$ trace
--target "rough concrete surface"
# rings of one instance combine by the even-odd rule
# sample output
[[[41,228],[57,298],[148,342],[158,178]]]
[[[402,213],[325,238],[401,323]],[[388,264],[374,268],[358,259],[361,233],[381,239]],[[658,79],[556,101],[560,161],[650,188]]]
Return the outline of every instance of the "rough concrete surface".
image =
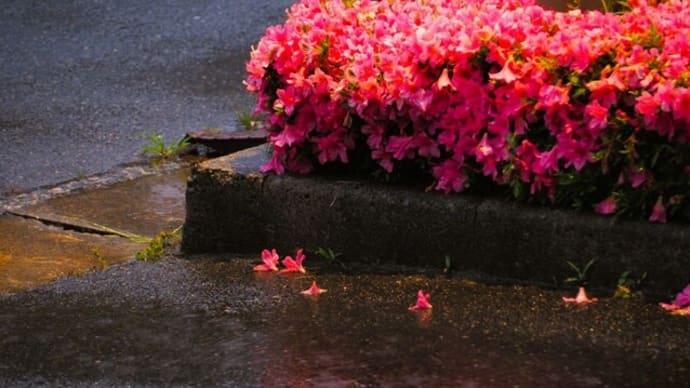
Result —
[[[104,231],[109,228],[128,233],[149,237],[153,237],[162,230],[172,230],[181,226],[184,220],[184,196],[189,169],[182,168],[171,172],[143,177],[133,180],[116,183],[105,188],[86,189],[80,192],[47,200],[38,204],[13,211],[14,214],[62,224],[69,224],[86,229],[92,228],[97,231],[101,225]]]
[[[62,277],[78,275],[88,271],[101,270],[111,265],[134,260],[135,254],[147,246],[146,240],[164,230],[170,231],[180,226],[184,219],[184,187],[190,169],[180,167],[179,169],[102,186],[100,181],[93,181],[80,191],[43,200],[38,203],[20,208],[12,208],[11,215],[0,215],[0,293],[15,292],[35,287]]]
[[[15,292],[32,288],[54,281],[59,278],[77,275],[87,271],[101,270],[111,265],[131,261],[137,251],[143,249],[146,244],[140,244],[115,236],[108,236],[70,231],[55,227],[50,227],[38,221],[11,216],[0,216],[0,293]]]
[[[187,213],[182,248],[187,252],[257,252],[266,247],[288,249],[303,247],[314,250],[320,247],[330,248],[347,258],[372,262],[392,262],[443,267],[447,255],[457,269],[483,272],[490,275],[557,284],[574,274],[565,261],[571,261],[581,265],[594,258],[596,263],[587,280],[596,285],[612,287],[625,270],[639,276],[647,272],[646,287],[661,293],[669,293],[684,286],[690,278],[690,227],[683,225],[658,225],[641,222],[613,222],[609,218],[563,210],[529,206],[488,198],[422,192],[420,187],[410,188],[383,185],[368,181],[319,176],[263,175],[257,170],[267,159],[267,149],[259,147],[200,164],[193,172],[187,188]]]

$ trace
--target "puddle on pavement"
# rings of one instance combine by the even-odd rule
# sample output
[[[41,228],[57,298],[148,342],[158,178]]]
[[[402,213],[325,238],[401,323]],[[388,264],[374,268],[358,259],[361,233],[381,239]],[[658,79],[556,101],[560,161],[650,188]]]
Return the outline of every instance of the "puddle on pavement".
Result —
[[[386,275],[332,273],[324,271],[302,275],[257,274],[250,271],[256,260],[218,261],[196,258],[190,260],[170,259],[152,263],[135,262],[77,278],[69,278],[33,291],[0,298],[0,351],[6,361],[0,367],[0,384],[124,385],[325,386],[336,387],[365,386],[549,387],[558,386],[681,386],[690,375],[690,352],[685,345],[690,319],[666,314],[652,302],[604,298],[598,304],[585,307],[567,306],[559,299],[564,293],[531,287],[490,286],[440,275],[390,274]],[[433,310],[424,312],[407,311],[420,287],[432,294]],[[300,294],[315,279],[329,292],[318,297],[307,297]]]
[[[80,193],[68,196],[50,199],[40,204],[22,209],[17,212],[43,219],[66,219],[73,218],[134,234],[152,237],[164,230],[172,230],[183,224],[185,215],[184,199],[189,168],[185,168],[162,174],[153,175],[118,183],[102,188],[87,189]]]
[[[17,291],[37,286],[65,276],[80,274],[87,271],[102,269],[113,264],[126,262],[133,259],[134,255],[143,246],[121,238],[112,236],[104,236],[72,232],[53,227],[49,227],[39,222],[12,216],[0,216],[0,278],[0,293]]]

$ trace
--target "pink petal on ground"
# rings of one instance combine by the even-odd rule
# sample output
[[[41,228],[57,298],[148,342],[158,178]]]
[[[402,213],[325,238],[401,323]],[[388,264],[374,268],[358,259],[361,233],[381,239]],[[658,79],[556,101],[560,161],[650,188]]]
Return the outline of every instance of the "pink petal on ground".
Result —
[[[659,303],[659,306],[668,311],[672,311],[679,310],[681,307],[675,304],[671,303],[672,304],[663,303]]]
[[[682,308],[672,311],[672,314],[675,315],[681,315],[685,316],[686,315],[690,315],[690,307],[685,307],[687,308]]]
[[[292,272],[297,272],[306,273],[306,269],[304,268],[302,263],[306,257],[303,253],[303,249],[300,249],[296,252],[295,259],[289,256],[285,257],[282,263],[285,268],[280,271],[281,273]]]
[[[302,294],[307,295],[319,295],[319,294],[327,292],[327,291],[328,290],[319,288],[315,280],[313,282],[310,288],[301,292]]]
[[[253,271],[258,272],[264,272],[273,271],[272,269],[263,264],[260,264],[253,267]]]
[[[417,300],[415,305],[409,307],[408,309],[411,310],[423,310],[430,309],[433,307],[432,306],[429,302],[430,294],[426,294],[420,289],[417,294]]]
[[[590,303],[594,303],[598,301],[598,298],[589,298],[586,294],[585,288],[580,286],[577,296],[574,298],[562,297],[563,301],[567,303],[586,304]]]
[[[685,307],[690,306],[690,284],[683,289],[683,291],[678,294],[677,295],[673,301],[673,304],[677,305],[680,307]]]
[[[255,271],[277,271],[279,270],[277,266],[279,261],[279,257],[276,250],[272,249],[271,251],[264,249],[261,254],[263,263],[255,266],[253,269]]]

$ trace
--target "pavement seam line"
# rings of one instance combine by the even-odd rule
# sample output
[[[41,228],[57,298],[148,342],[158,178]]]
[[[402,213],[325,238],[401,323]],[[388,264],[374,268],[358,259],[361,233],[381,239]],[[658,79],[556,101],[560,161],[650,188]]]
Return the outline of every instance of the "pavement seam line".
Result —
[[[6,214],[32,220],[38,221],[46,225],[54,226],[62,228],[62,229],[75,231],[81,233],[88,233],[109,236],[107,235],[121,237],[137,243],[149,243],[151,238],[122,231],[102,225],[73,217],[68,217],[75,220],[75,223],[70,223],[68,222],[45,218],[33,215],[7,210]]]

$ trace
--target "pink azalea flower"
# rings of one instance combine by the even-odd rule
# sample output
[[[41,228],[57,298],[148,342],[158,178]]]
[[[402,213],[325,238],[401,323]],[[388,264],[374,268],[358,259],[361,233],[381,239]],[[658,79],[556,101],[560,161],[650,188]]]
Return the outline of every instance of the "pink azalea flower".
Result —
[[[313,282],[310,288],[301,292],[302,294],[307,295],[319,295],[319,294],[327,292],[327,291],[328,290],[319,288],[315,280]]]
[[[587,295],[584,287],[580,287],[577,296],[574,298],[562,297],[563,301],[567,303],[584,304],[594,303],[598,301],[598,298],[589,298]]]
[[[686,307],[690,306],[690,284],[689,284],[678,294],[677,294],[672,303],[681,307]]]
[[[411,310],[423,310],[430,309],[433,307],[432,306],[429,302],[430,294],[426,294],[420,289],[417,294],[417,297],[416,304],[409,307],[408,309]]]
[[[343,138],[343,132],[333,132],[325,137],[320,138],[316,141],[318,152],[318,157],[319,163],[324,164],[331,161],[335,161],[337,159],[344,163],[348,163],[347,147]]]
[[[652,213],[649,218],[649,222],[667,223],[665,207],[663,203],[663,198],[660,194],[657,199],[657,200],[652,210]]]
[[[671,303],[659,303],[660,307],[675,314],[682,315],[690,315],[690,283],[680,293],[679,292]]]
[[[602,131],[622,125],[636,133],[656,132],[664,139],[685,144],[690,140],[690,89],[682,82],[688,66],[690,11],[680,0],[651,5],[635,0],[635,11],[621,15],[598,12],[554,12],[535,5],[534,0],[493,0],[357,1],[355,7],[340,1],[302,0],[290,8],[284,25],[269,28],[253,50],[247,66],[246,88],[257,94],[257,113],[267,113],[269,139],[275,154],[261,171],[309,172],[319,163],[349,163],[348,151],[354,151],[355,138],[384,170],[391,173],[399,159],[423,158],[437,182],[436,189],[444,192],[463,191],[480,171],[498,185],[506,185],[516,176],[530,186],[531,193],[547,191],[553,197],[559,189],[557,174],[571,167],[578,171],[602,161],[596,156],[611,144]],[[520,148],[510,142],[543,123],[556,143],[536,141],[534,153],[518,154]],[[649,191],[654,170],[632,172],[623,171],[621,184]],[[662,38],[659,47],[647,48],[630,38],[645,33],[654,25]],[[649,219],[653,222],[664,222],[667,216],[661,199]],[[608,214],[615,209],[612,199],[595,205],[595,211]],[[587,73],[596,59],[604,59],[603,68]],[[640,155],[628,154],[630,166],[639,164]],[[516,169],[504,169],[509,160]],[[590,93],[578,90],[583,84]],[[485,65],[490,65],[488,80]],[[665,205],[673,206],[668,196]]]
[[[635,188],[639,187],[647,181],[648,175],[647,171],[642,167],[637,168],[630,168],[628,171],[628,178],[632,187]]]
[[[279,257],[276,250],[272,249],[271,251],[264,249],[262,252],[262,258],[263,264],[256,265],[252,270],[262,272],[267,271],[277,271],[279,270],[277,266],[279,261]]]
[[[499,72],[495,73],[489,74],[490,79],[499,80],[503,81],[506,83],[510,83],[516,80],[519,77],[511,70],[511,64],[514,63],[510,60],[505,63],[503,67]]]
[[[596,213],[604,215],[614,214],[616,210],[616,201],[614,196],[611,195],[605,199],[594,206],[594,209]]]
[[[679,120],[685,120],[686,122],[690,122],[690,89],[682,87],[677,89],[677,95],[674,101],[673,109],[673,113],[674,119]]]
[[[435,85],[436,89],[438,90],[442,90],[447,87],[449,87],[453,90],[455,90],[455,88],[452,83],[449,77],[448,70],[447,68],[444,68],[441,75]]]
[[[286,115],[291,116],[295,110],[296,106],[300,100],[295,94],[295,88],[289,87],[285,89],[278,89],[276,93],[278,98],[274,105],[274,109],[279,109],[285,112]]]
[[[462,190],[465,186],[466,180],[466,176],[462,168],[462,163],[459,162],[453,159],[449,159],[436,166],[434,166],[432,170],[435,176],[439,179],[436,188],[447,193],[448,193],[452,190],[458,192]]]
[[[292,272],[297,272],[306,273],[306,269],[304,268],[302,263],[306,257],[303,253],[303,249],[299,249],[296,253],[294,260],[291,256],[286,256],[282,262],[284,269],[280,270],[281,273]]]
[[[414,152],[413,148],[415,144],[415,139],[410,136],[390,136],[388,144],[386,147],[386,151],[390,153],[394,158],[399,160],[404,159],[408,159],[414,157]]]
[[[595,131],[605,128],[608,124],[608,108],[603,106],[596,100],[595,100],[589,104],[585,107],[585,114],[588,119],[587,126],[593,133],[598,133]]]

